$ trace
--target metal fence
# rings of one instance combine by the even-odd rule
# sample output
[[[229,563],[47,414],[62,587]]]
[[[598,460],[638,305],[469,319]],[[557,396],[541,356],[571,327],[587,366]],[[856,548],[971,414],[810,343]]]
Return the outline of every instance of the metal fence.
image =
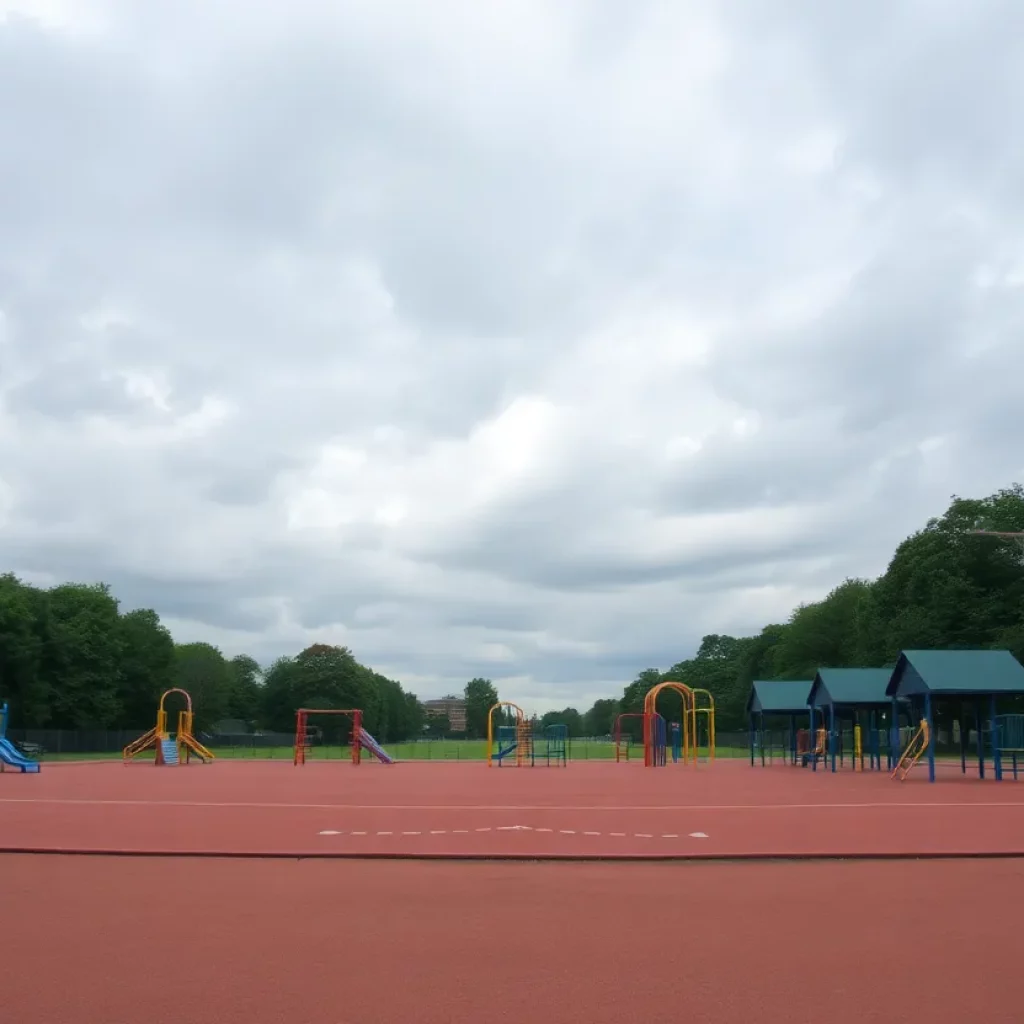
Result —
[[[14,742],[29,745],[38,756],[69,759],[82,758],[119,757],[124,747],[138,738],[145,730],[66,730],[10,729],[9,736]],[[200,732],[198,738],[221,758],[291,759],[295,733],[258,731],[253,733],[228,735]],[[427,739],[392,741],[379,737],[386,750],[399,760],[445,761],[478,760],[486,756],[486,741],[470,739]],[[615,756],[615,745],[611,736],[570,738],[567,745],[567,756],[574,760],[606,760]],[[720,733],[717,738],[718,757],[749,756],[749,734],[743,733]],[[347,747],[336,743],[315,743],[309,753],[312,758],[328,759],[348,757]],[[634,739],[631,744],[630,758],[642,757],[642,745]],[[536,742],[539,755],[544,751],[544,738],[539,736]]]

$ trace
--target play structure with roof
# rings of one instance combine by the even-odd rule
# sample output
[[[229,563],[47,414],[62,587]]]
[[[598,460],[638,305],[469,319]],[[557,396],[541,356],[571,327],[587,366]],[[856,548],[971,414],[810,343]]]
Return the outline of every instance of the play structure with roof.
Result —
[[[216,756],[196,738],[193,732],[194,714],[192,700],[188,692],[180,688],[171,688],[160,696],[155,726],[123,749],[122,761],[127,764],[151,749],[154,753],[154,765],[165,766],[188,764],[193,757],[204,763],[210,763]],[[184,697],[187,706],[178,713],[176,732],[169,731],[168,713],[165,707],[166,700],[170,694],[178,694]]]
[[[788,727],[786,741],[779,750],[784,761],[817,769],[819,763],[835,772],[848,759],[854,770],[865,770],[865,747],[868,769],[882,770],[882,762],[895,779],[903,780],[923,761],[930,781],[936,781],[938,735],[935,722],[940,715],[958,734],[960,771],[966,775],[970,738],[974,734],[979,778],[985,778],[988,763],[996,780],[1001,780],[1007,768],[1015,780],[1024,753],[1024,667],[1006,650],[908,650],[901,652],[894,666],[888,669],[820,668],[812,681],[754,681],[747,703],[751,764],[772,762],[777,748],[766,731],[766,721],[784,721]]]

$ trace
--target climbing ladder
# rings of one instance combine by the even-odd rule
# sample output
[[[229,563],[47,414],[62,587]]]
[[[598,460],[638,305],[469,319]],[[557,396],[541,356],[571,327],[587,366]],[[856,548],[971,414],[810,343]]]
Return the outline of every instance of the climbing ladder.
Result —
[[[903,781],[918,762],[928,747],[930,739],[930,733],[927,719],[922,719],[918,728],[900,757],[895,769],[891,772],[891,777]]]

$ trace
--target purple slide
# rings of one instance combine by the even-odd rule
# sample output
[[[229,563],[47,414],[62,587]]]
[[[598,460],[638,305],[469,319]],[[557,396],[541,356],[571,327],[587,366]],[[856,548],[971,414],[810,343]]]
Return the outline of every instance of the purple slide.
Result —
[[[359,735],[359,739],[361,746],[367,750],[380,760],[383,764],[394,764],[393,758],[385,752],[373,736],[366,731],[365,728],[360,728]]]

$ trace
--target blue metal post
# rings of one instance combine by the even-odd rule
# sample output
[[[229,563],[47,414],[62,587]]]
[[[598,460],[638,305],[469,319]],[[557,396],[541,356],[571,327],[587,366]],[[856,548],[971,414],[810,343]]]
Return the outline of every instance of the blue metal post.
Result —
[[[967,723],[967,717],[964,703],[962,701],[958,718],[960,734],[960,746],[962,774],[966,774],[967,746],[969,731],[969,727]]]
[[[928,766],[929,782],[935,782],[935,735],[932,720],[932,705],[930,692],[926,692],[924,696],[924,718],[927,723],[929,732],[927,753],[928,759]]]
[[[980,698],[975,700],[975,716],[977,739],[979,766],[979,779],[985,779],[985,757],[983,731],[983,719],[982,704]]]
[[[827,749],[831,756],[831,769],[832,773],[836,773],[837,763],[836,759],[837,753],[836,748],[837,744],[837,740],[835,728],[835,707],[834,703],[829,703],[829,722],[828,745]]]
[[[815,710],[812,704],[809,709],[810,726],[808,748],[812,764],[812,771],[816,771],[817,758],[814,752],[816,750],[815,731]]]
[[[997,781],[1002,781],[1002,766],[997,717],[997,698],[993,692],[990,696],[989,712],[990,716],[990,735],[994,776]]]
[[[899,747],[900,743],[899,738],[899,705],[895,695],[892,700],[891,717],[889,729],[889,771],[893,770],[899,761],[900,753]]]

